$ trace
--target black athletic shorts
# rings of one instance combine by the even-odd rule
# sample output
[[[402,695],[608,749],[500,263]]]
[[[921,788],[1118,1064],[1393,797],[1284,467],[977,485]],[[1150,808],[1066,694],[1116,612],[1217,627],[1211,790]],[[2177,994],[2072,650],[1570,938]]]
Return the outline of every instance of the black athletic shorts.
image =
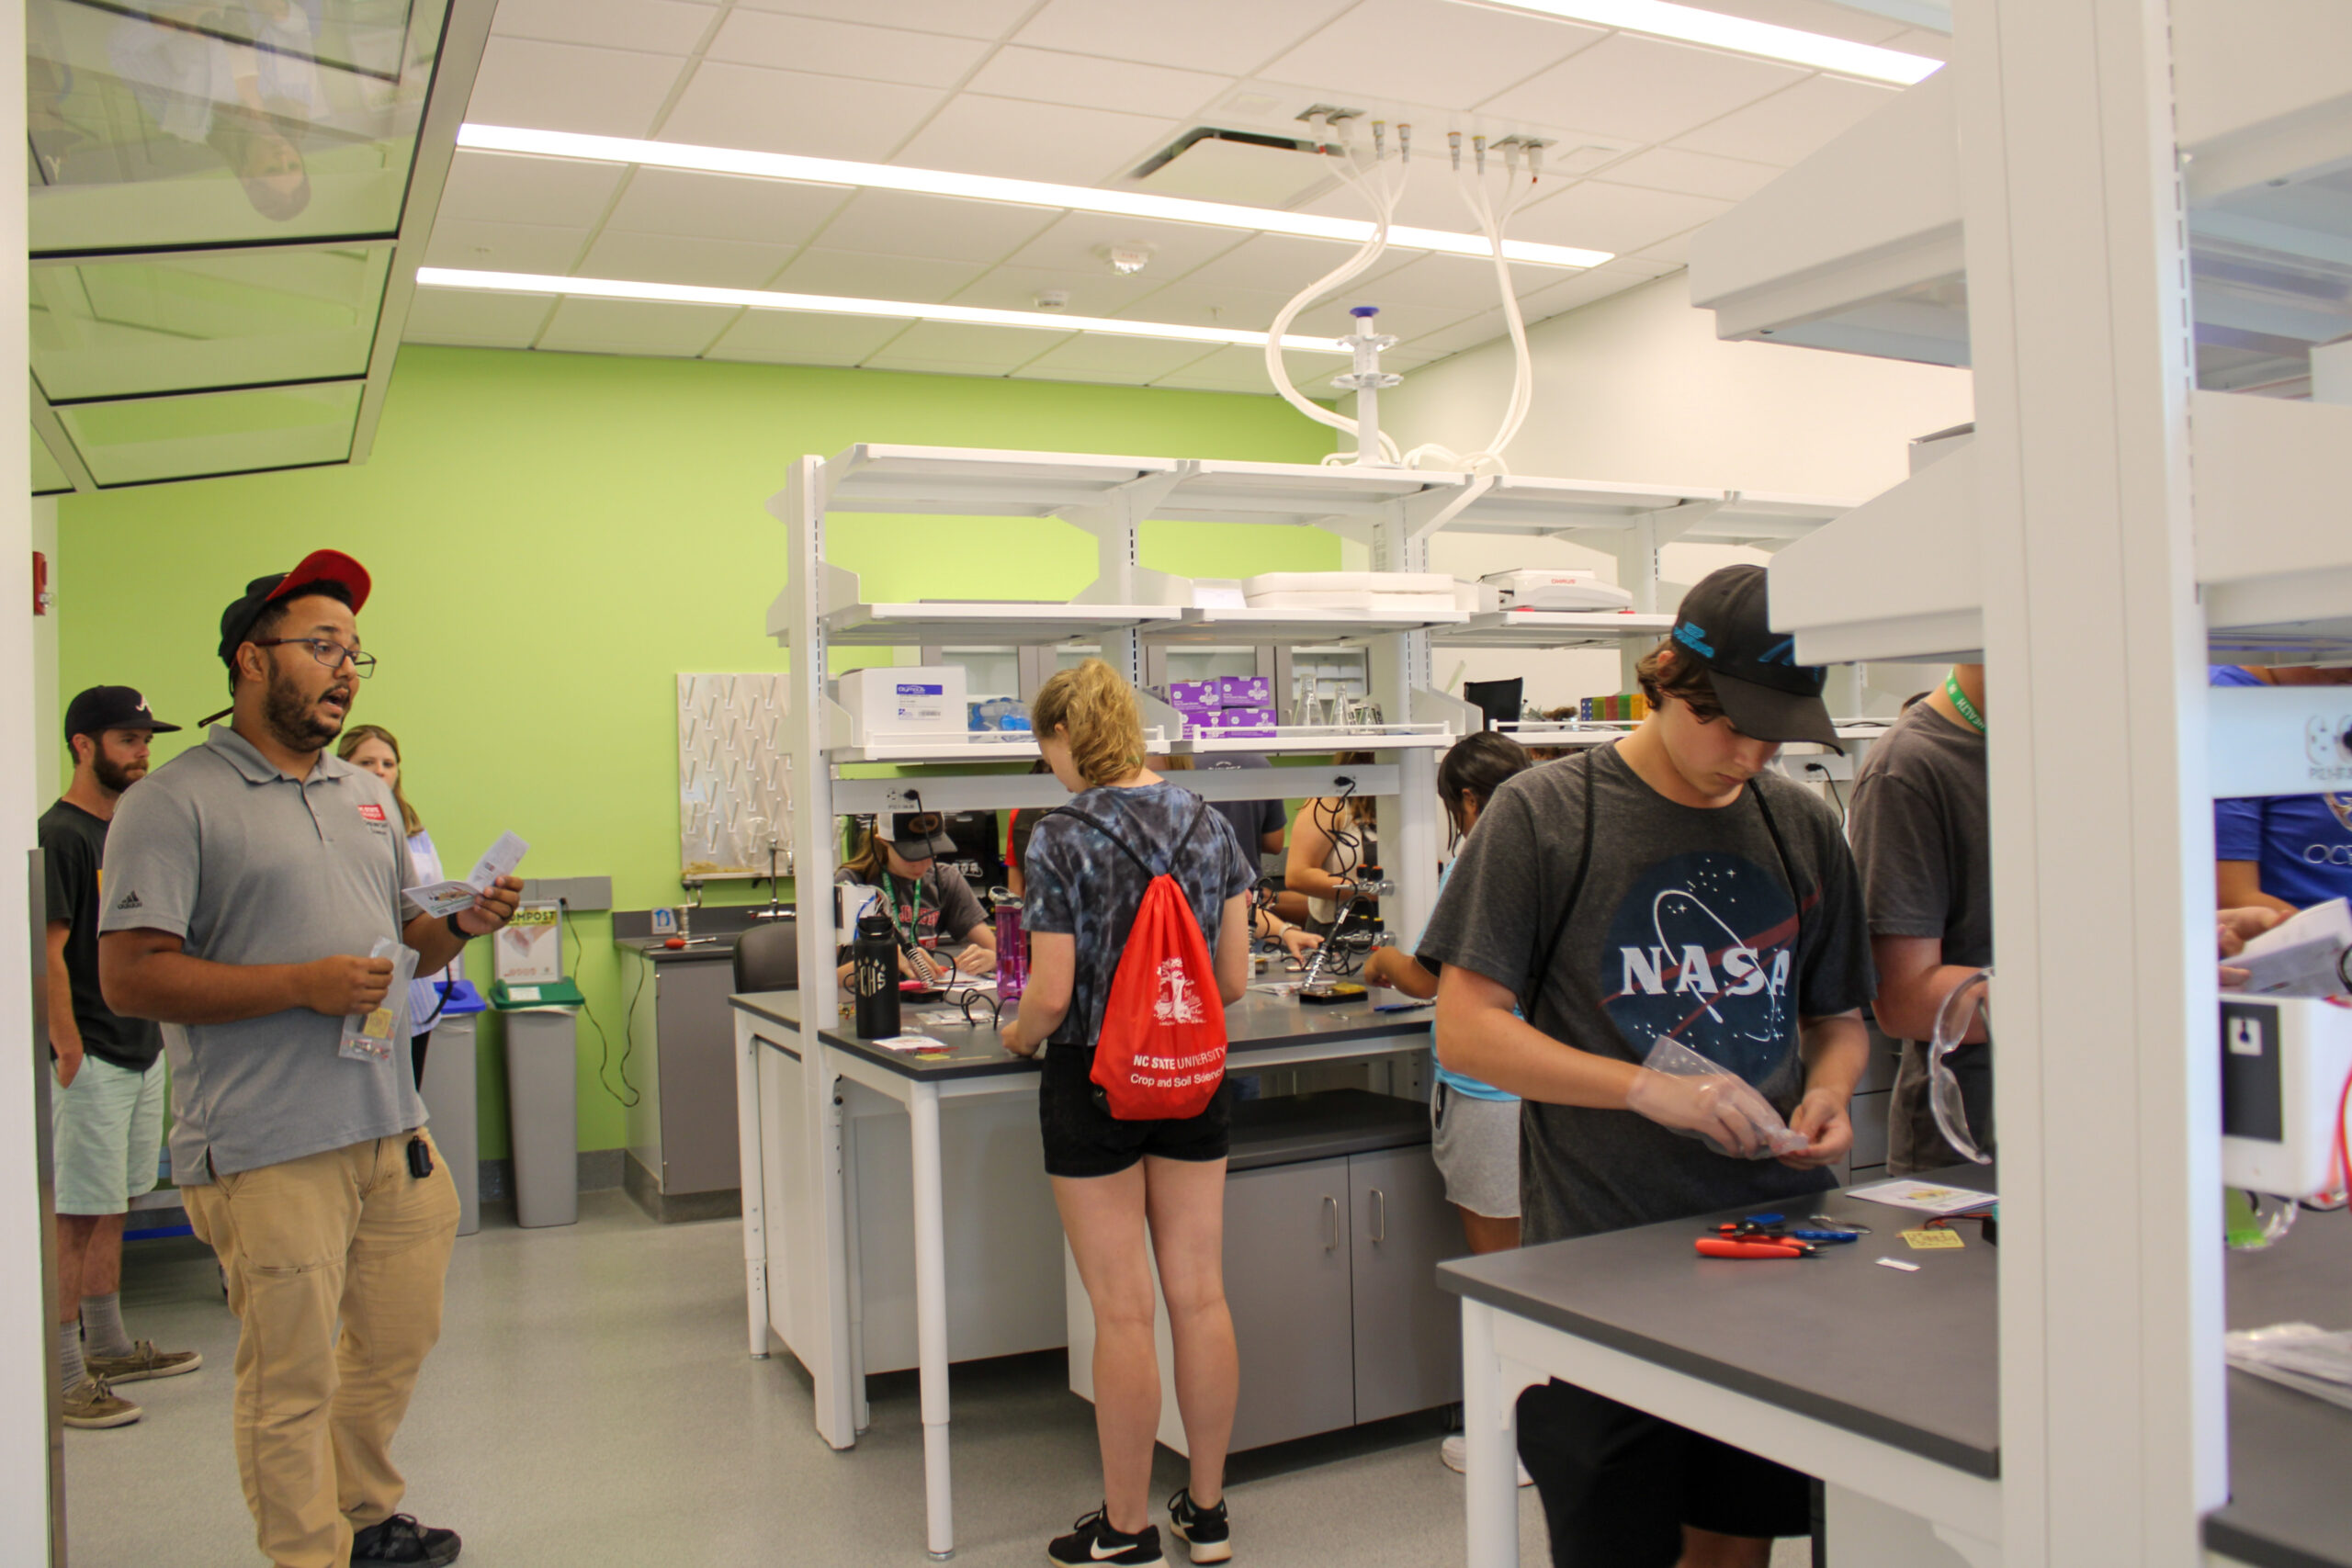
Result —
[[[1206,1110],[1192,1119],[1123,1121],[1112,1117],[1091,1077],[1094,1056],[1092,1049],[1049,1043],[1044,1054],[1040,1098],[1040,1117],[1046,1172],[1054,1177],[1091,1178],[1114,1175],[1133,1166],[1148,1155],[1198,1163],[1223,1159],[1229,1150],[1233,1088],[1229,1079],[1220,1086]]]
[[[1518,1405],[1520,1455],[1544,1505],[1555,1568],[1672,1568],[1683,1556],[1682,1526],[1748,1538],[1802,1538],[1812,1533],[1811,1481],[1793,1470],[1590,1392],[1555,1381],[1523,1392]]]

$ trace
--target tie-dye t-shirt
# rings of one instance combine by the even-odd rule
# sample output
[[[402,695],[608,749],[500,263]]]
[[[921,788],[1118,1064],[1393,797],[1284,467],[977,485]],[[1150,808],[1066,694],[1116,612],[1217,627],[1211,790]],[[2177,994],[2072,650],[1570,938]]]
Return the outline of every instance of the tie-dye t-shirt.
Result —
[[[1025,859],[1024,930],[1071,934],[1076,940],[1076,968],[1071,1006],[1048,1043],[1056,1048],[1091,1047],[1100,1033],[1104,1008],[1125,940],[1150,878],[1108,837],[1068,813],[1077,811],[1103,823],[1152,868],[1170,872],[1191,905],[1214,953],[1226,901],[1252,888],[1259,875],[1222,814],[1204,808],[1198,795],[1164,781],[1137,788],[1091,788],[1073,797],[1063,812],[1039,817]]]

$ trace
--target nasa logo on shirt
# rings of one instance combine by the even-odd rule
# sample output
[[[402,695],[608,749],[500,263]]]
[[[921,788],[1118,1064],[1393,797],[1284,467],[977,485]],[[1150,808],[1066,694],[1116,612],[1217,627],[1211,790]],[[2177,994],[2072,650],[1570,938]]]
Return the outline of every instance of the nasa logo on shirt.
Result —
[[[1601,957],[1600,987],[1609,1018],[1638,1053],[1660,1037],[1671,1037],[1755,1083],[1777,1068],[1794,1036],[1795,1016],[1791,981],[1799,919],[1782,878],[1742,856],[1709,852],[1671,856],[1645,868],[1622,899]]]

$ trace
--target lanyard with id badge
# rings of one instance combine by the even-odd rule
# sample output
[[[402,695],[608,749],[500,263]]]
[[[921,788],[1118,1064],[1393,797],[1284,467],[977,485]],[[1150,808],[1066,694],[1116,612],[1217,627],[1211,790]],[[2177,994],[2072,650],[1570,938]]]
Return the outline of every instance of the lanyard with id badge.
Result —
[[[347,1015],[344,1021],[338,1055],[346,1059],[379,1064],[391,1060],[405,1008],[409,983],[413,978],[420,955],[395,938],[379,938],[370,950],[370,959],[391,959],[394,967],[383,1002],[370,1011]]]

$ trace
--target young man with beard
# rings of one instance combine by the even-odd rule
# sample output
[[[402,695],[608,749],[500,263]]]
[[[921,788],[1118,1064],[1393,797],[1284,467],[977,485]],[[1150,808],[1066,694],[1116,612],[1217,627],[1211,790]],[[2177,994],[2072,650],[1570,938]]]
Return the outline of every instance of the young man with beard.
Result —
[[[182,1375],[198,1369],[202,1358],[195,1351],[159,1351],[151,1341],[130,1339],[120,1316],[119,1286],[123,1228],[130,1201],[157,1185],[165,1077],[160,1035],[153,1021],[119,1016],[105,1005],[97,969],[102,866],[109,825],[123,794],[147,773],[151,735],[180,728],[155,718],[142,694],[129,686],[96,686],[80,693],[68,706],[64,733],[75,764],[69,790],[39,821],[39,840],[46,862],[48,1030],[55,1067],[52,1110],[59,1273],[58,1349],[65,1425],[85,1428],[121,1427],[140,1419],[141,1407],[113,1393],[112,1384]]]
[[[1794,664],[1791,639],[1769,631],[1764,570],[1741,565],[1710,574],[1685,595],[1669,638],[1638,667],[1651,713],[1623,742],[1517,774],[1498,786],[1446,883],[1418,953],[1439,976],[1436,1043],[1442,1066],[1521,1097],[1521,1201],[1526,1246],[1732,1209],[1786,1209],[1835,1184],[1827,1169],[1851,1149],[1848,1104],[1869,1052],[1860,1010],[1874,984],[1858,879],[1835,816],[1821,800],[1767,767],[1783,741],[1837,742],[1821,694],[1824,671]],[[1773,1538],[1809,1533],[1809,1484],[1798,1472],[1588,1392],[1558,1383],[1529,1390],[1520,1402],[1521,1457],[1543,1497],[1555,1564],[1650,1568],[1764,1568]],[[1675,1040],[1725,1069],[1702,1077],[1665,1076],[1642,1065],[1659,1040]],[[1757,1131],[1766,1105],[1784,1118],[1795,1140],[1768,1147]]]
[[[340,552],[314,551],[288,573],[256,578],[222,615],[220,653],[230,672],[233,717],[128,795],[110,836],[99,960],[107,1000],[119,1012],[162,1021],[172,1071],[174,1171],[196,1231],[219,1255],[240,1324],[232,1421],[241,1475],[263,1553],[281,1568],[454,1562],[458,1538],[396,1512],[404,1483],[388,1451],[437,1330],[459,1201],[428,1134],[397,1018],[389,1057],[341,1046],[344,1018],[406,1003],[389,992],[394,964],[370,949],[390,938],[417,952],[421,972],[447,965],[469,938],[496,932],[514,914],[521,884],[510,876],[447,920],[420,912],[401,891],[415,882],[396,802],[380,780],[328,752],[375,660],[362,649],[356,618],[370,592],[367,571]]]

